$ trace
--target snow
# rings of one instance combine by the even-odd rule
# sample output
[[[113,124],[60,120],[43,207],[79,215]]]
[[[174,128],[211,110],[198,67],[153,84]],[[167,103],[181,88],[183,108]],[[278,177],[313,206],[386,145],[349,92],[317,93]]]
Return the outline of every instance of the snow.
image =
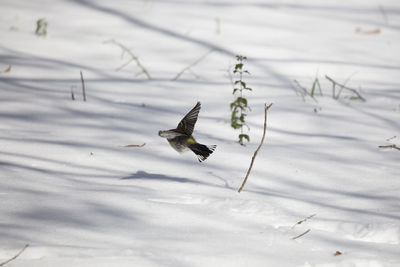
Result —
[[[0,141],[0,263],[10,259],[28,243],[28,248],[7,266],[297,266],[305,267],[342,266],[400,266],[400,152],[394,149],[378,149],[379,145],[400,144],[400,84],[398,76],[400,59],[400,2],[393,0],[365,1],[236,1],[232,0],[108,1],[101,0],[45,1],[20,1],[2,0],[0,11]],[[251,142],[243,148],[236,142],[238,132],[230,128],[229,104],[233,99],[228,72],[235,62],[235,54],[244,54],[250,59],[244,64],[253,75],[245,79],[253,91],[247,97],[252,110],[247,118]],[[207,145],[218,145],[216,150],[204,163],[199,163],[193,153],[177,154],[157,132],[174,127],[198,100],[203,105],[194,132],[196,140]],[[268,125],[265,143],[258,154],[248,181],[242,193],[237,193],[262,134],[265,103],[274,103],[268,113]],[[351,100],[347,91],[337,100],[331,97],[331,84],[324,75],[358,90],[367,101]],[[130,57],[117,46],[105,41],[114,40],[126,46],[137,56],[152,78],[148,81],[134,62],[117,71]],[[293,80],[309,89],[317,76],[325,96],[301,98]],[[48,35],[40,38],[33,33],[39,17],[48,20]],[[208,52],[212,52],[175,81],[174,76]],[[82,102],[80,72],[84,75],[88,102]],[[379,34],[357,33],[357,27],[365,31],[379,29]],[[144,147],[128,148],[124,145],[146,143]],[[71,89],[77,100],[71,100]]]

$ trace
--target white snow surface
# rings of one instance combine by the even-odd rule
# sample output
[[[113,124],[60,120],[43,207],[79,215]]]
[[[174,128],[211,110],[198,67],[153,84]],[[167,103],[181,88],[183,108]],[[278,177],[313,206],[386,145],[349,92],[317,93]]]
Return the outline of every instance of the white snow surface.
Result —
[[[0,0],[0,263],[12,258],[28,243],[28,248],[6,266],[186,266],[260,266],[293,267],[358,266],[363,267],[400,266],[400,150],[377,148],[381,145],[400,144],[400,2],[396,0],[345,1],[287,0],[266,1],[200,0],[149,0],[125,1],[85,0],[56,1]],[[248,57],[245,67],[252,73],[244,78],[253,91],[245,94],[252,109],[247,118],[251,142],[242,148],[237,142],[238,131],[231,129],[229,103],[234,100],[229,74],[238,53]],[[203,103],[193,136],[201,143],[218,146],[216,150],[204,163],[199,163],[193,153],[177,154],[157,132],[173,128],[198,100]],[[262,135],[265,103],[274,103],[268,113],[267,135],[244,189],[240,194],[236,191],[242,182]],[[332,85],[324,75],[358,90],[367,101],[352,100],[350,91],[343,91],[339,99],[332,99]],[[309,90],[317,76],[324,95],[302,99],[294,79]],[[147,79],[134,62],[116,70],[131,58],[110,40],[122,43],[137,57],[153,79]],[[48,20],[47,36],[41,37],[34,35],[36,21],[41,18]],[[82,102],[80,72],[84,75],[87,101]],[[210,51],[212,51],[174,81],[175,76]],[[144,147],[128,148],[124,145],[146,143]],[[72,102],[71,89],[77,99]],[[293,239],[308,230],[303,236]]]

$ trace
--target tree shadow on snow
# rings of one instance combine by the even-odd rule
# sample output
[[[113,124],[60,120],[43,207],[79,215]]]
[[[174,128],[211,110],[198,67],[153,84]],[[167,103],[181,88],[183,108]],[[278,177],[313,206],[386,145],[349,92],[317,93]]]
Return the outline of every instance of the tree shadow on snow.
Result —
[[[168,181],[183,183],[189,183],[204,184],[204,183],[188,178],[179,177],[164,175],[162,174],[150,173],[143,171],[137,171],[137,172],[128,176],[120,178],[123,180],[130,180],[128,179],[138,180],[142,179],[149,180]]]
[[[185,183],[189,183],[208,186],[216,187],[222,187],[219,185],[218,185],[211,183],[203,182],[188,178],[182,177],[163,175],[165,174],[150,173],[143,171],[139,170],[137,172],[125,177],[119,178],[122,180],[148,180],[159,181],[172,182]],[[226,181],[225,182],[225,186],[222,186],[226,188],[230,188]],[[215,177],[215,175],[209,172],[211,174]],[[220,177],[217,178],[221,179]]]

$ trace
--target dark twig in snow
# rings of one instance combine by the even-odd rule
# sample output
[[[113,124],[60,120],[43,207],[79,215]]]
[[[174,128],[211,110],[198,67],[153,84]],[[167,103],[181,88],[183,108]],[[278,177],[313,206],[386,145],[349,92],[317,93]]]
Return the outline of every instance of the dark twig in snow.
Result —
[[[82,72],[81,70],[80,72],[82,87],[83,100],[86,102],[86,94],[85,85]]]
[[[244,180],[241,186],[238,191],[240,193],[246,183],[252,168],[255,158],[257,155],[257,154],[264,142],[266,132],[267,122],[267,112],[269,109],[273,104],[272,102],[271,104],[267,106],[265,103],[264,114],[265,112],[264,121],[263,135],[261,141],[252,158],[249,168],[247,172]]]
[[[378,147],[381,148],[388,148],[400,150],[400,147],[396,146],[398,145],[392,144],[390,145],[382,145]]]
[[[293,229],[296,225],[303,224],[301,223],[305,222],[310,219],[314,217],[316,214],[312,214],[314,215],[311,215],[300,221],[299,221],[290,228]]]
[[[74,102],[75,98],[74,91],[73,90],[74,86],[71,86],[71,98]]]
[[[301,234],[297,236],[292,238],[294,240],[299,238],[303,236],[312,230],[310,229],[307,230]]]
[[[140,145],[133,144],[124,146],[125,147],[142,147],[146,145],[146,143],[144,143]]]
[[[338,251],[337,251],[332,255],[335,256],[339,256],[343,254],[342,252]]]
[[[14,260],[23,253],[25,249],[30,245],[28,244],[26,244],[17,254],[8,260],[2,263],[0,263],[0,266],[3,266]]]
[[[213,49],[212,49],[210,50],[195,61],[194,62],[183,69],[172,79],[174,81],[178,79],[185,71],[191,71],[191,73],[198,77],[198,75],[194,74],[193,70],[190,69],[200,62],[204,59],[211,53],[215,50]]]
[[[126,52],[132,58],[116,69],[118,71],[125,67],[126,66],[133,61],[135,61],[137,66],[139,67],[141,71],[138,75],[140,75],[142,72],[150,81],[151,77],[149,73],[145,67],[142,64],[137,56],[133,54],[131,50],[129,49],[124,45],[114,40],[111,40],[103,42],[106,43],[110,43],[115,45],[121,48],[122,49],[122,53],[121,58]]]

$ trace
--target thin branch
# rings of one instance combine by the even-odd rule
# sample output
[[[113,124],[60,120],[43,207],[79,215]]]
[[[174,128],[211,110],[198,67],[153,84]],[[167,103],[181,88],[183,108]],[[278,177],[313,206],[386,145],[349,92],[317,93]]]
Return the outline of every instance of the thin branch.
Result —
[[[73,92],[73,87],[71,87],[71,98],[74,102],[75,98],[74,91]]]
[[[0,73],[6,73],[11,71],[11,65],[9,65],[8,68],[3,71],[0,70]]]
[[[241,186],[238,190],[239,194],[241,192],[243,188],[246,183],[252,168],[255,158],[257,155],[257,154],[264,142],[266,132],[267,122],[267,112],[269,109],[273,104],[274,103],[272,103],[267,106],[265,103],[264,112],[264,122],[263,135],[261,141],[252,158],[249,168],[247,172],[244,180]]]
[[[132,59],[122,65],[118,68],[115,70],[119,71],[120,70],[129,64],[130,62],[135,61],[137,66],[141,69],[141,73],[143,73],[150,81],[151,79],[151,77],[146,68],[142,65],[137,56],[133,54],[131,50],[129,49],[124,45],[114,40],[111,40],[103,42],[106,43],[111,43],[121,48],[122,50],[122,58],[125,53],[128,53],[131,58]]]
[[[376,34],[380,34],[381,30],[378,28],[366,30],[364,30],[359,27],[357,27],[355,32],[359,34],[371,35]]]
[[[81,70],[80,72],[82,87],[83,100],[86,102],[86,94],[85,85],[82,72]]]
[[[30,245],[28,244],[26,244],[17,254],[8,260],[4,262],[0,263],[0,266],[3,266],[14,260],[23,253],[25,249]]]
[[[140,145],[135,144],[127,145],[123,146],[125,147],[142,147],[146,145],[146,143],[144,143]]]
[[[343,254],[342,252],[338,251],[337,251],[332,255],[335,256],[339,256]]]
[[[333,87],[333,92],[336,85],[342,88],[342,89],[346,89],[354,93],[357,97],[358,98],[363,101],[365,102],[367,100],[359,94],[356,89],[350,88],[333,80],[333,79],[326,75],[325,74],[325,78],[329,80],[331,83],[332,81]],[[337,98],[335,98],[335,95],[334,96],[334,97],[336,100]]]
[[[314,215],[311,215],[300,221],[299,221],[290,228],[293,229],[296,225],[303,224],[301,223],[305,222],[310,219],[314,217],[315,215],[316,217],[316,214],[312,214]]]
[[[120,66],[121,67],[116,68],[117,73],[119,71],[128,65],[133,61],[135,60],[133,58],[129,60],[125,63]]]
[[[211,49],[204,54],[191,64],[187,66],[178,73],[172,80],[174,81],[178,79],[185,71],[189,70],[194,66],[196,65],[204,59],[211,53],[215,50],[213,49]]]
[[[299,238],[303,236],[312,230],[310,229],[307,230],[301,234],[297,236],[292,238],[294,240]]]
[[[392,144],[390,145],[382,145],[378,147],[381,148],[388,148],[400,150],[400,147],[396,146],[398,145]]]

